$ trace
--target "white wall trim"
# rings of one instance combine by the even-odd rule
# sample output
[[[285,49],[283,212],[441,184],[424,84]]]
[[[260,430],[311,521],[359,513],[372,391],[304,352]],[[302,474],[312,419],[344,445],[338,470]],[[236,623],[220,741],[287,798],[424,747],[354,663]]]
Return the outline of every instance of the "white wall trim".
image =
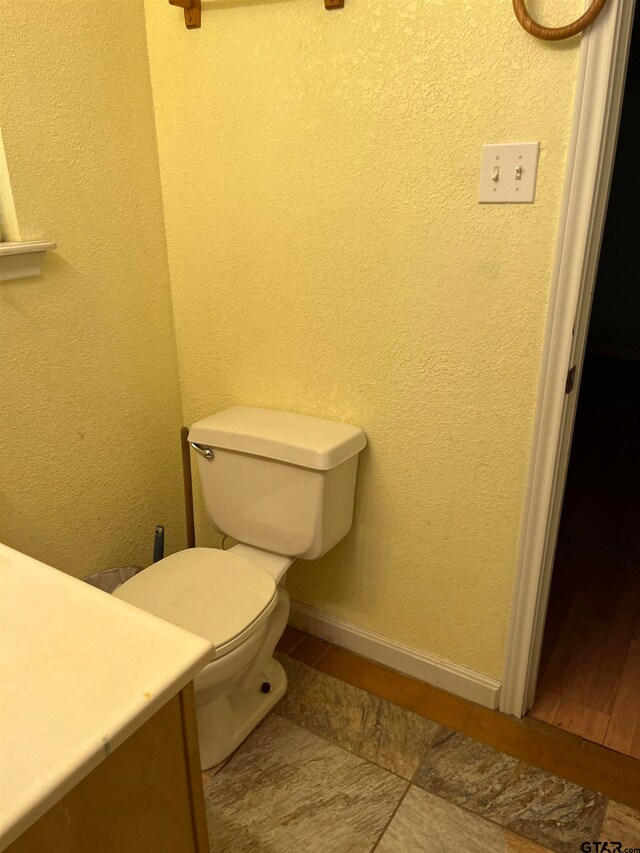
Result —
[[[535,688],[558,528],[589,315],[613,165],[632,23],[634,2],[611,0],[606,11],[582,38],[572,129],[558,233],[539,383],[530,468],[525,499],[500,709],[520,717],[532,704]],[[576,392],[567,396],[564,388],[569,365],[577,364]]]
[[[289,623],[294,627],[410,676],[484,706],[493,709],[498,706],[501,686],[499,682],[474,671],[393,641],[338,617],[333,616],[300,602],[292,600]]]

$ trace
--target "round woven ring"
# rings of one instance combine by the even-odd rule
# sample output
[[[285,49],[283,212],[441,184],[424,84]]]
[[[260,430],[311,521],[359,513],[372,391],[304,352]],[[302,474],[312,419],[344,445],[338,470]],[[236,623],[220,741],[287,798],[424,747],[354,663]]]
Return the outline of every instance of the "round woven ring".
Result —
[[[592,23],[602,10],[607,0],[594,0],[582,16],[570,24],[563,27],[552,28],[541,25],[528,14],[525,4],[525,0],[513,0],[513,6],[516,17],[523,28],[532,35],[540,39],[553,41],[570,38],[584,30],[588,25]]]

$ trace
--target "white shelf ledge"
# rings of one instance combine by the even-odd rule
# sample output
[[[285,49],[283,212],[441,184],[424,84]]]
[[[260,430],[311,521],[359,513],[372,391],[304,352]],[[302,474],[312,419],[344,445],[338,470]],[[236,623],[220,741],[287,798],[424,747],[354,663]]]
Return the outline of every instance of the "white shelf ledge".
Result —
[[[0,281],[4,281],[35,276],[41,273],[42,265],[46,252],[56,248],[56,242],[38,241],[30,242],[0,242]]]

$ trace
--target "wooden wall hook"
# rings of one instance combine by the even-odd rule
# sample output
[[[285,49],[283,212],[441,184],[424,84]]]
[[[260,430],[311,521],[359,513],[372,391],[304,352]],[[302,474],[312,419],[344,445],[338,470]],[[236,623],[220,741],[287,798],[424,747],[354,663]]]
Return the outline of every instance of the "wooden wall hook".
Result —
[[[344,0],[324,0],[325,9],[329,10],[339,8],[344,8]]]
[[[169,4],[182,8],[184,13],[185,26],[189,29],[201,28],[201,0],[169,0]]]

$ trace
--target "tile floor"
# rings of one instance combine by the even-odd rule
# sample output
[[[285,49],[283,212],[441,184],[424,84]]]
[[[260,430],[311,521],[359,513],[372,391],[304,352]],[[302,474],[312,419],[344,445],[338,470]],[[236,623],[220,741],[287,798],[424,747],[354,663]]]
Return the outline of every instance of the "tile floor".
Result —
[[[395,702],[322,671],[317,664],[330,647],[315,638],[299,639],[278,656],[288,674],[289,690],[283,699],[224,766],[204,773],[205,797],[212,853],[354,853],[378,850],[382,853],[534,853],[579,851],[583,841],[620,841],[623,848],[640,849],[640,813],[634,809],[500,751],[469,736],[456,725],[458,706],[452,702],[447,724],[405,706],[412,701]],[[442,717],[442,706],[434,703],[436,715]],[[398,682],[410,691],[412,685]]]

